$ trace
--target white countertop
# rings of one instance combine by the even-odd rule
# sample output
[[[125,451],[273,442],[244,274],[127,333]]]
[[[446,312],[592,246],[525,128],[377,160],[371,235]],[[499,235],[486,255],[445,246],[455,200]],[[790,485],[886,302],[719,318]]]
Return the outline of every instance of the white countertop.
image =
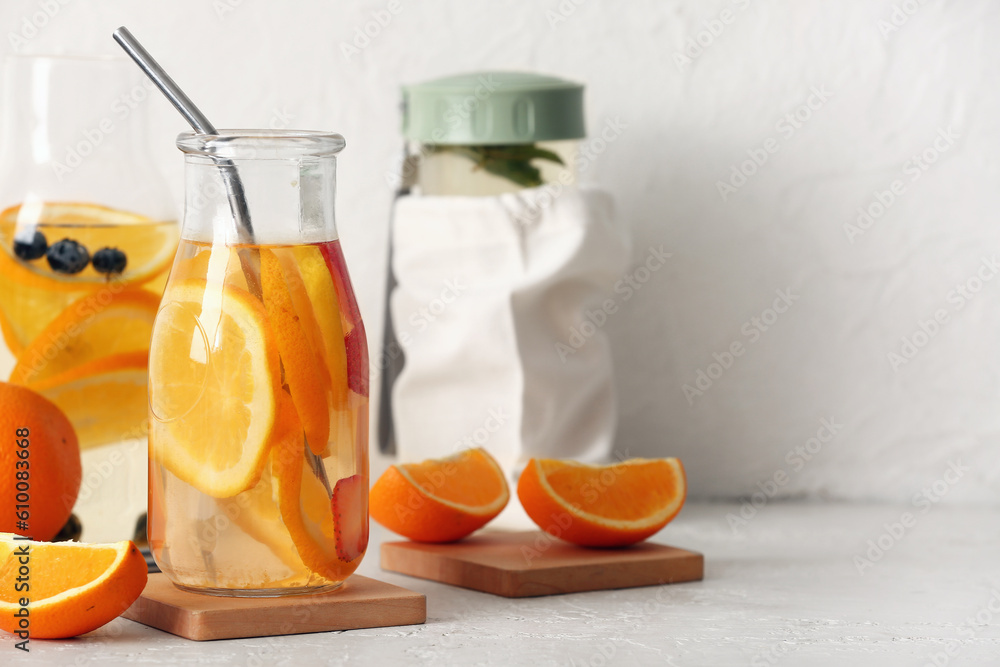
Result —
[[[706,554],[706,579],[701,583],[513,600],[380,571],[377,544],[389,535],[374,525],[373,546],[359,572],[424,593],[428,601],[427,625],[202,643],[192,642],[122,619],[74,641],[31,641],[29,656],[16,651],[9,635],[0,640],[0,665],[262,665],[364,664],[557,665],[878,665],[1000,665],[1000,509],[920,508],[880,505],[766,505],[746,525],[734,531],[726,518],[738,505],[691,504],[655,539]],[[882,537],[885,554],[860,574],[854,559],[906,512],[913,514],[912,527],[902,526],[901,538]]]

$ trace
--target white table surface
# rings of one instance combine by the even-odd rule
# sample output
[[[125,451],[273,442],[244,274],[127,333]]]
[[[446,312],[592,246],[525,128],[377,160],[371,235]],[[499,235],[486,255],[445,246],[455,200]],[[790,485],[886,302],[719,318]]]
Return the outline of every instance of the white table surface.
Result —
[[[253,639],[195,643],[122,619],[74,641],[31,641],[29,655],[16,651],[9,635],[0,640],[0,665],[295,665],[394,665],[415,664],[464,665],[794,665],[1000,665],[1000,510],[932,507],[924,513],[913,507],[881,506],[772,504],[764,506],[746,526],[733,530],[726,518],[738,505],[690,505],[655,540],[701,551],[707,556],[705,581],[668,586],[513,600],[380,571],[377,543],[391,536],[374,526],[373,547],[359,572],[427,594],[428,618],[426,625]],[[898,539],[883,536],[884,555],[861,575],[854,560],[906,511],[916,520]]]

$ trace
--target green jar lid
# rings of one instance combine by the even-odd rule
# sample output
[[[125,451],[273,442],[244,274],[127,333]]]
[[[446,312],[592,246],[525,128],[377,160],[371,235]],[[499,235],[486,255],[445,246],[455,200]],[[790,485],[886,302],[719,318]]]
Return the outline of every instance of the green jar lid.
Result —
[[[455,75],[403,87],[403,135],[409,139],[428,144],[471,145],[526,144],[543,141],[585,138],[583,106],[583,85],[555,77],[529,73],[490,71]]]

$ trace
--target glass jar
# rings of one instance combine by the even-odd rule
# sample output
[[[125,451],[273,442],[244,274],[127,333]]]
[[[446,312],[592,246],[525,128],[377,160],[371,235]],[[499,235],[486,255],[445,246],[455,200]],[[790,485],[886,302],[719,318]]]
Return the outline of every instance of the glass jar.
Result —
[[[81,537],[88,541],[114,541],[132,538],[146,506],[147,357],[150,331],[178,237],[173,201],[146,148],[146,106],[151,92],[138,69],[125,57],[7,56],[4,68],[3,128],[0,167],[0,378],[34,389],[59,406],[73,424],[80,443],[83,475],[79,494],[62,497],[81,521],[68,524],[64,537]],[[36,539],[51,539],[53,535],[35,534]]]
[[[427,196],[492,196],[553,183],[569,186],[575,184],[578,141],[584,137],[583,86],[560,78],[530,73],[508,72],[473,72],[415,84],[403,88],[403,130],[408,142],[404,180],[417,187],[418,193]]]
[[[583,85],[557,77],[521,72],[485,71],[455,75],[402,87],[402,129],[406,143],[400,176],[392,179],[398,195],[490,197],[546,186],[551,188],[542,194],[556,196],[563,188],[576,185],[579,143],[585,136]],[[393,231],[389,242],[381,380],[377,434],[379,451],[385,454],[396,454],[396,437],[392,399],[394,383],[405,365],[405,351],[396,338],[389,301],[397,283],[392,267],[395,253]]]
[[[336,155],[345,146],[341,135],[294,131],[236,130],[211,136],[182,133],[176,144],[185,154],[185,208],[180,243],[154,326],[150,351],[149,541],[156,563],[179,588],[231,596],[274,596],[327,590],[342,583],[359,565],[368,542],[368,344],[336,232],[334,210]]]

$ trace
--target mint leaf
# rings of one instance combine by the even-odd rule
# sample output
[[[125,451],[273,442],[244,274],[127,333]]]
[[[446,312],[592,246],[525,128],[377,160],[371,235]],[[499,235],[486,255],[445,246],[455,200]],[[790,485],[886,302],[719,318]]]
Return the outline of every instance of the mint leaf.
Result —
[[[534,144],[518,145],[458,146],[446,145],[436,145],[431,147],[431,152],[451,152],[466,157],[474,163],[474,169],[483,169],[489,173],[508,180],[523,187],[537,187],[543,184],[539,168],[531,164],[532,160],[545,160],[563,165],[563,161],[559,155],[552,151],[538,147]]]

